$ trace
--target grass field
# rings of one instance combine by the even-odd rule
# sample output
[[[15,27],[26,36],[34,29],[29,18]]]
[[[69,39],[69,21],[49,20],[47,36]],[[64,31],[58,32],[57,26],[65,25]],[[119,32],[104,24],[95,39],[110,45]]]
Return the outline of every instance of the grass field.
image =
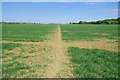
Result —
[[[58,25],[56,24],[3,24],[2,29],[2,38],[3,36],[2,48],[3,54],[2,52],[3,66],[3,78],[92,78],[90,77],[97,78],[117,78],[118,76],[118,42],[118,26],[116,25],[89,25],[65,24]]]
[[[69,55],[71,58],[71,62],[72,62],[75,73],[74,75],[78,78],[102,78],[100,77],[105,78],[114,78],[112,77],[117,78],[118,76],[118,54],[117,52],[113,52],[104,50],[92,49],[78,48],[74,47],[70,47],[68,50]]]
[[[3,39],[3,40],[14,41],[23,41],[30,42],[28,41],[36,42],[43,41],[47,40],[47,37],[44,36],[47,36],[49,34],[51,34],[55,32],[53,31],[56,27],[58,25],[50,24],[52,25],[48,24],[50,25],[44,24],[45,25],[41,24],[4,24],[1,26],[3,26],[2,30],[3,36],[2,35]]]
[[[89,40],[87,41],[92,40],[93,40],[97,38],[101,38],[114,39],[118,39],[118,25],[90,25],[92,24],[85,25],[87,24],[83,25],[85,24],[80,25],[76,24],[64,24],[66,25],[61,25],[62,32],[63,36],[62,34],[63,40],[68,41],[81,40],[85,41],[83,40]]]

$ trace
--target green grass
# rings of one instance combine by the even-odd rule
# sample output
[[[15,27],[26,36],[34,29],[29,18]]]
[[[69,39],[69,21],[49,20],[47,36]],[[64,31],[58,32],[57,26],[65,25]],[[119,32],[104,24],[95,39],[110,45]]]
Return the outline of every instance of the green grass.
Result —
[[[5,52],[5,50],[12,50],[17,47],[21,47],[23,45],[19,44],[7,43],[2,43],[2,47],[3,51],[2,56],[3,61],[2,66],[2,74],[3,78],[15,78],[19,76],[19,77],[24,75],[26,72],[24,71],[32,69],[31,68],[31,66],[30,65],[26,65],[24,62],[20,62],[15,59],[23,58],[24,59],[29,57],[27,56],[19,54],[21,55],[17,55],[16,53],[12,52]]]
[[[48,39],[44,36],[48,36],[46,35],[54,33],[54,29],[58,26],[54,24],[3,24],[2,27],[2,32],[3,36],[2,34],[3,40],[14,41],[20,41],[31,42],[35,42],[44,41]]]
[[[25,59],[23,58],[29,58],[29,56],[19,55],[17,56],[13,56],[12,58],[13,60],[21,58]]]
[[[2,40],[2,24],[0,22],[0,40]],[[0,44],[1,44],[1,43],[0,42]]]
[[[9,43],[2,43],[2,49],[11,50],[17,47],[23,46],[21,44],[17,44]]]
[[[3,73],[1,74],[3,74],[3,78],[21,78],[19,77],[26,78],[38,78],[42,77],[42,76],[45,72],[47,70],[48,64],[52,63],[51,62],[51,58],[49,58],[50,54],[52,55],[51,49],[52,48],[48,46],[47,48],[47,46],[43,47],[40,47],[40,45],[27,44],[18,46],[18,44],[16,44],[10,43],[10,44],[8,43],[4,43],[3,46],[5,45],[10,47],[10,48],[6,47],[8,48],[4,47],[2,57],[2,62],[3,60],[2,64],[3,70],[2,68]],[[11,44],[12,44],[12,48],[9,46],[11,46]],[[19,47],[20,48],[18,48],[15,47]],[[17,48],[16,49],[15,49],[13,48]],[[10,50],[12,51],[9,51]]]
[[[112,52],[105,50],[91,49],[87,49],[74,47],[70,47],[68,51],[70,58],[71,56],[71,61],[74,69],[74,73],[75,71],[74,76],[77,78],[117,78],[118,76],[118,53],[116,52]]]
[[[78,24],[63,24],[65,25],[61,25],[62,35],[63,40],[67,41],[82,40],[93,40],[97,38],[101,38],[114,39],[118,39],[118,25],[99,25],[85,24],[80,24],[82,25]]]
[[[4,53],[4,52],[3,50],[2,58],[7,58],[9,56],[13,55],[15,53]]]
[[[32,67],[30,66],[32,65],[27,65],[23,62],[20,62],[19,59],[25,59],[30,57],[28,56],[26,56],[22,54],[17,54],[13,52],[11,52],[5,53],[4,50],[12,50],[17,47],[18,47],[22,46],[18,44],[4,43],[3,48],[4,46],[2,57],[3,58],[2,69],[3,78],[12,78],[21,77],[25,75],[27,70],[29,73]],[[9,47],[4,47],[7,46]]]
[[[25,72],[24,70],[27,70],[31,68],[31,67],[26,65],[23,63],[15,61],[13,61],[10,63],[1,65],[3,66],[2,70],[3,78],[8,78],[13,77],[11,78],[15,77],[22,76],[26,73]],[[21,70],[21,71],[20,72],[20,70]]]

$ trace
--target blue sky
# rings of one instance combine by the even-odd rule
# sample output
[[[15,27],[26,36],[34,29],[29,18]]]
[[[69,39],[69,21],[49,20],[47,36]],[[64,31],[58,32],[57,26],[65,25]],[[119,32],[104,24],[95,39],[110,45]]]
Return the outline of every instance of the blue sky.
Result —
[[[3,21],[7,21],[24,22],[31,22],[48,23],[64,23],[75,22],[79,22],[80,20],[91,21],[104,19],[111,18],[117,18],[118,16],[118,7],[117,2],[3,2],[2,5],[2,12],[3,16],[2,17]]]
[[[0,1],[0,23],[2,20],[2,13],[1,15],[2,11],[2,3]]]
[[[120,0],[1,0],[4,2],[118,2]]]

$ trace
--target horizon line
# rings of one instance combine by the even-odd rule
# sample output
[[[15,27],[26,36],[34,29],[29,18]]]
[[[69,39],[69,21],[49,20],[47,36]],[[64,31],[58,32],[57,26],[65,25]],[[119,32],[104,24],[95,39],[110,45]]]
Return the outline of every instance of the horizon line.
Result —
[[[7,23],[11,22],[15,23],[13,22],[20,23],[33,23],[46,24],[63,24],[74,23],[76,21],[72,21],[64,23],[58,23],[60,22],[56,23],[53,22],[49,23],[45,23],[37,22],[33,22],[21,21],[0,21],[1,22],[9,22]],[[104,20],[111,19],[118,19],[120,17],[116,18],[108,18],[96,20],[86,21],[84,19],[83,21],[87,22],[91,22]],[[82,20],[81,20],[80,20],[77,22],[82,21]]]

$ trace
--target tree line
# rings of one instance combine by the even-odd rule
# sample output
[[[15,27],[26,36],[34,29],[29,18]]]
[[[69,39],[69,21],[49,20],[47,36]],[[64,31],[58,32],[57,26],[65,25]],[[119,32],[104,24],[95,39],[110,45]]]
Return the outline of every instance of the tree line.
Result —
[[[42,23],[37,23],[25,22],[0,22],[0,23],[7,24],[40,24]]]
[[[95,21],[89,21],[91,22],[84,21],[74,22],[70,22],[70,24],[120,24],[120,18],[116,18],[118,19],[108,19]],[[1,23],[8,24],[40,24],[42,23],[38,23],[24,22],[0,22],[1,25]]]
[[[88,22],[86,21],[80,21],[76,23],[77,22],[72,22],[74,23],[70,22],[70,24],[120,24],[120,18],[116,18],[118,19],[108,19],[95,21]]]

